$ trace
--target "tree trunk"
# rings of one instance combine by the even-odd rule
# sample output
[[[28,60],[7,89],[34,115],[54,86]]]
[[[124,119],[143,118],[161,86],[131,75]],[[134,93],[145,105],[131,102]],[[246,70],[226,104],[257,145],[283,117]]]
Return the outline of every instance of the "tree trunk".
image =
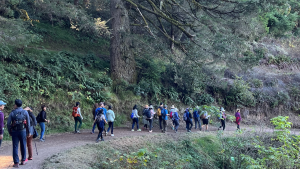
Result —
[[[130,49],[132,46],[132,42],[130,38],[130,28],[129,21],[128,12],[124,6],[123,0],[111,0],[111,9],[112,23],[111,21],[112,27],[112,35],[110,47],[110,54],[111,74],[113,80],[124,80],[130,83],[135,83],[136,79],[135,62],[133,53]]]

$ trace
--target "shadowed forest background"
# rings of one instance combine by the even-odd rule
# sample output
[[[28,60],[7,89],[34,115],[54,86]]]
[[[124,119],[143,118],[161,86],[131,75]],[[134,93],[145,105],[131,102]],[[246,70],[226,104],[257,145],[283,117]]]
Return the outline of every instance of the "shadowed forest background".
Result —
[[[156,106],[161,102],[170,105],[176,105],[182,114],[186,107],[206,105],[222,106],[231,114],[237,108],[241,109],[244,124],[258,124],[262,122],[269,124],[270,119],[277,116],[288,116],[294,128],[300,128],[299,115],[300,73],[299,69],[300,59],[300,31],[300,2],[296,0],[73,0],[0,0],[0,70],[1,74],[0,87],[0,99],[9,102],[4,115],[8,115],[16,98],[22,99],[25,105],[32,107],[36,113],[40,111],[40,104],[46,104],[49,108],[50,120],[49,131],[53,132],[72,131],[73,121],[70,112],[76,101],[80,101],[84,117],[83,128],[89,127],[92,120],[92,108],[95,102],[104,101],[112,106],[117,114],[116,127],[129,121],[129,114],[134,104],[142,105],[151,103]]]

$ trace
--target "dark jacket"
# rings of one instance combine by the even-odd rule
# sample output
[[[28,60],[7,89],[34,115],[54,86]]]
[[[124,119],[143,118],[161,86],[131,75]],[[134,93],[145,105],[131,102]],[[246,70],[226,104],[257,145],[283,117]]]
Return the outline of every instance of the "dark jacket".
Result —
[[[2,135],[4,131],[3,132],[4,124],[4,114],[1,110],[0,112],[0,135]]]
[[[36,119],[38,123],[42,122],[46,122],[47,116],[45,111],[41,111],[37,117]]]

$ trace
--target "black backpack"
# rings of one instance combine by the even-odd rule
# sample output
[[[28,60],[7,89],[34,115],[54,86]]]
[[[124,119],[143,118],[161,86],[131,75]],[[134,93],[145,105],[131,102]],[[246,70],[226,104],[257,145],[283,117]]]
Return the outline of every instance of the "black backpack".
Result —
[[[151,118],[151,113],[149,109],[145,109],[144,112],[145,116],[149,119]]]
[[[15,130],[21,130],[25,129],[26,121],[26,117],[24,111],[19,111],[21,112],[17,112],[13,114],[12,119],[12,129]]]

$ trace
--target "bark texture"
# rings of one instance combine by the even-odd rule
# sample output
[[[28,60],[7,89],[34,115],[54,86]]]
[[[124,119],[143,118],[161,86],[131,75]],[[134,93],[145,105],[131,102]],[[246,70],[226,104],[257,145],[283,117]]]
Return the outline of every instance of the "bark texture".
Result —
[[[130,28],[129,21],[128,12],[124,6],[124,2],[121,0],[111,0],[111,5],[112,27],[112,35],[110,47],[111,67],[111,71],[112,79],[117,80],[124,80],[130,83],[135,83],[136,79],[135,62],[133,53],[130,48],[132,47],[132,42],[130,36]]]

